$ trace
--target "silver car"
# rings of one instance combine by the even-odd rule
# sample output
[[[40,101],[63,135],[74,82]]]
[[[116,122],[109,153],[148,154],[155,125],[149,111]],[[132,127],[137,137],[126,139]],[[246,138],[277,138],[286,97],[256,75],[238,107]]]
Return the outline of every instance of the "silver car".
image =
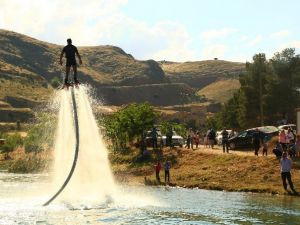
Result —
[[[176,146],[183,147],[184,143],[184,138],[176,133],[176,131],[173,131],[172,138],[172,146]],[[162,137],[162,138],[164,146],[166,146],[166,139],[167,139],[165,135],[163,136]]]

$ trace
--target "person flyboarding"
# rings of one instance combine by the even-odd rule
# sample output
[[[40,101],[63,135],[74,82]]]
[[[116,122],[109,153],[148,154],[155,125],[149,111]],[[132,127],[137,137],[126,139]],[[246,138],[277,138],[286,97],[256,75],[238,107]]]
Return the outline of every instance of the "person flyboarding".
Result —
[[[62,58],[65,53],[66,61],[66,75],[64,81],[64,86],[62,87],[67,87],[72,86],[72,84],[68,82],[69,75],[71,66],[72,66],[74,74],[74,84],[78,86],[79,82],[77,78],[77,66],[75,54],[76,54],[79,59],[80,64],[82,64],[81,56],[80,55],[77,49],[73,44],[72,46],[72,41],[69,37],[67,40],[68,45],[64,47],[61,53],[60,58],[60,64],[63,65]],[[75,147],[75,152],[73,161],[71,169],[66,179],[60,188],[47,202],[43,204],[43,206],[47,206],[48,205],[62,192],[69,182],[74,172],[77,162],[79,150],[79,126],[76,101],[74,88],[72,88],[71,91],[72,102],[73,108],[74,121],[75,129],[75,140],[76,138]]]
[[[65,54],[66,62],[66,75],[64,81],[64,86],[68,86],[67,87],[71,85],[69,81],[69,76],[71,67],[72,65],[74,76],[74,82],[76,86],[77,84],[78,86],[79,82],[77,78],[77,65],[75,53],[79,59],[79,63],[82,64],[81,56],[80,55],[78,51],[76,46],[72,45],[72,41],[71,38],[68,38],[67,41],[68,44],[63,48],[60,57],[60,62],[61,66],[63,63],[62,59],[64,54]]]

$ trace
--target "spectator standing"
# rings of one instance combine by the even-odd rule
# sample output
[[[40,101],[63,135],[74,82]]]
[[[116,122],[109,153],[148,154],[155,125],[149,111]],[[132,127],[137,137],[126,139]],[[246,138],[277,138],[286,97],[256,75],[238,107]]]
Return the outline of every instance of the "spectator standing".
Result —
[[[170,147],[171,149],[172,145],[172,141],[173,131],[171,127],[170,127],[167,132],[166,135],[166,145]]]
[[[153,128],[151,132],[152,146],[153,148],[157,148],[157,139],[158,133],[156,127],[153,127]]]
[[[282,158],[281,158],[280,162],[280,166],[281,176],[283,184],[284,189],[287,191],[287,184],[286,180],[288,181],[290,188],[295,194],[297,193],[294,188],[291,178],[292,160],[287,157],[287,152],[283,152]]]
[[[194,137],[195,141],[196,149],[197,149],[200,142],[200,136],[198,131],[195,135],[195,139]]]
[[[165,165],[164,163],[165,177],[165,184],[169,183],[170,181],[170,171],[171,165],[170,161],[166,161]]]
[[[268,135],[266,135],[263,140],[263,156],[266,155],[267,157],[268,151],[269,141],[270,139]]]
[[[226,152],[229,153],[229,148],[228,144],[229,146],[228,140],[229,134],[227,130],[226,129],[225,127],[221,133],[222,137],[223,153],[225,153],[225,149],[226,147]]]
[[[191,138],[190,134],[188,134],[185,147],[187,147],[189,150],[191,146]]]
[[[289,127],[286,135],[286,141],[288,144],[294,142],[294,140],[295,138],[293,133],[291,129]]]
[[[211,128],[208,133],[208,139],[209,147],[210,145],[212,149],[213,149],[215,142],[216,133],[215,132],[213,128]]]
[[[190,140],[190,144],[192,149],[193,149],[194,139],[194,135],[195,137],[194,130],[193,132],[192,128],[189,129]]]
[[[157,163],[155,166],[156,178],[157,182],[161,183],[159,182],[162,182],[160,180],[160,176],[161,164],[158,160]]]
[[[208,146],[208,136],[207,138],[208,135],[208,131],[206,134],[205,133],[203,137],[204,137],[203,143],[204,141],[204,147],[207,148]]]
[[[285,149],[286,151],[286,135],[284,130],[282,129],[279,134],[279,142],[281,145],[284,151]]]
[[[231,138],[235,136],[235,131],[232,129],[229,135],[229,138]]]
[[[278,160],[280,160],[281,156],[282,156],[283,150],[282,146],[279,142],[278,140],[275,147],[273,150],[273,152]]]
[[[254,149],[254,152],[256,156],[258,156],[258,152],[260,147],[260,133],[257,127],[253,133],[252,137],[252,141]]]

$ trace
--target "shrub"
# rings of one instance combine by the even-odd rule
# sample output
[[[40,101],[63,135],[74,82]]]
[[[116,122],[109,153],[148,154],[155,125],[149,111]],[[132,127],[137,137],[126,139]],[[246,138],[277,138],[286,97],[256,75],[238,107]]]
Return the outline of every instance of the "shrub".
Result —
[[[24,142],[25,151],[26,153],[30,152],[34,152],[41,151],[46,149],[53,144],[53,140],[55,129],[55,115],[50,113],[39,113],[41,114],[37,115],[37,120],[35,124],[29,129],[27,136]]]
[[[20,134],[16,133],[15,133],[11,135],[5,134],[4,134],[1,136],[5,139],[5,143],[4,144],[0,146],[0,150],[1,152],[6,154],[7,157],[8,155],[8,153],[12,151],[18,147],[23,145],[23,139]]]
[[[51,84],[53,88],[56,88],[60,86],[61,82],[59,78],[55,76],[51,81]]]
[[[45,157],[45,155],[43,154],[34,154],[30,153],[32,154],[25,154],[20,158],[14,161],[13,162],[9,167],[8,170],[8,172],[20,173],[24,173],[41,172],[45,170],[50,164],[49,157]]]

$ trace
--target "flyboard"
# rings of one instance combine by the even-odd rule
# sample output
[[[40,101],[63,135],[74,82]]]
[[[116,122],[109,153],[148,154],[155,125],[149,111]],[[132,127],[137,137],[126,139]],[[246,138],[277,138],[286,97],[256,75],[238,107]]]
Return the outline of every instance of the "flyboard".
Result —
[[[61,187],[47,202],[42,205],[45,206],[46,206],[50,204],[64,189],[67,185],[71,178],[74,172],[76,165],[78,157],[79,149],[79,126],[78,121],[77,106],[74,91],[74,87],[78,87],[78,84],[74,84],[72,83],[70,84],[65,86],[65,85],[60,88],[61,89],[67,88],[67,89],[71,88],[71,92],[73,109],[74,118],[75,132],[75,137],[76,141],[75,148],[75,152],[72,166],[70,171],[65,181]]]

